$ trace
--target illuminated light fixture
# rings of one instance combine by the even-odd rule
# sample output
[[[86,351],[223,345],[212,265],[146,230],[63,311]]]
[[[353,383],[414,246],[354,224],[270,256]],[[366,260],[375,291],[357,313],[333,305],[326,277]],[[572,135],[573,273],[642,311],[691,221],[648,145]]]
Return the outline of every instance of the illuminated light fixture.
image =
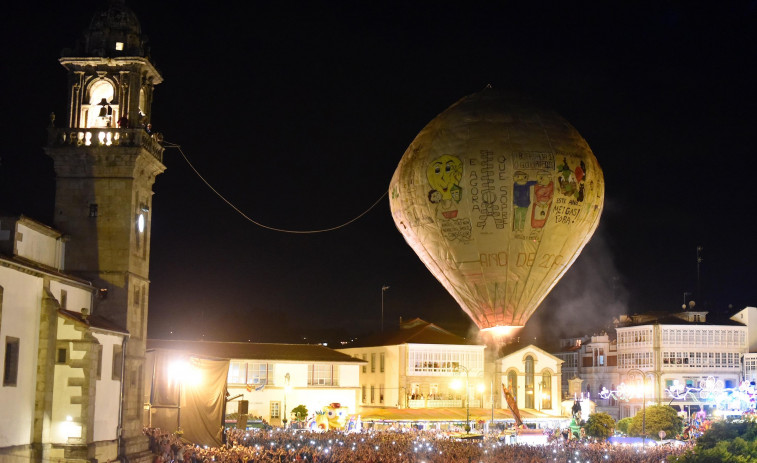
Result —
[[[137,218],[137,227],[139,232],[143,234],[145,227],[145,219],[144,214],[139,214]]]
[[[124,47],[124,43],[119,41],[118,40],[115,44],[115,49],[119,51],[122,51]]]

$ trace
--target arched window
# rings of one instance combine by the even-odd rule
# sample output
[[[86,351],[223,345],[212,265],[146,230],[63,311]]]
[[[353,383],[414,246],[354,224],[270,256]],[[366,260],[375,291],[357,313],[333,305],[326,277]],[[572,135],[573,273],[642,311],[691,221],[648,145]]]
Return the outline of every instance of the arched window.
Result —
[[[148,122],[148,118],[147,114],[148,114],[147,96],[145,92],[145,88],[144,87],[140,89],[139,96],[139,105],[138,109],[139,113],[139,118],[138,125],[144,125]]]
[[[525,408],[529,408],[533,409],[535,404],[534,395],[534,361],[533,357],[529,355],[525,359]]]
[[[542,403],[541,408],[546,410],[552,409],[552,395],[551,372],[547,371],[542,372],[541,397]]]
[[[96,81],[90,86],[88,100],[82,107],[81,123],[83,128],[100,127],[115,127],[115,122],[118,118],[118,107],[114,99],[114,86],[107,80],[101,79]]]

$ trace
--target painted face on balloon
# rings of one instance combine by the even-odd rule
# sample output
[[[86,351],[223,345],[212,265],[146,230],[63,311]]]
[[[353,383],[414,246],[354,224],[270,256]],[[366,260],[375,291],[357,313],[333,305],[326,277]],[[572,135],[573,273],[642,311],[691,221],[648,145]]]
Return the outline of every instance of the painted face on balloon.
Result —
[[[437,190],[431,190],[428,194],[429,201],[432,203],[438,203],[442,200],[442,196],[440,192]]]
[[[459,202],[460,202],[462,194],[462,189],[458,186],[456,185],[451,188],[451,196],[454,201]]]
[[[525,185],[528,179],[528,175],[525,172],[521,171],[516,171],[513,175],[514,181],[516,184],[521,185]]]
[[[427,170],[427,177],[431,187],[435,189],[441,193],[443,199],[447,200],[452,198],[451,191],[453,186],[458,186],[462,176],[462,163],[459,158],[449,155],[443,155],[431,162]]]
[[[537,181],[539,185],[546,186],[552,181],[550,172],[544,171],[539,171],[537,174]]]

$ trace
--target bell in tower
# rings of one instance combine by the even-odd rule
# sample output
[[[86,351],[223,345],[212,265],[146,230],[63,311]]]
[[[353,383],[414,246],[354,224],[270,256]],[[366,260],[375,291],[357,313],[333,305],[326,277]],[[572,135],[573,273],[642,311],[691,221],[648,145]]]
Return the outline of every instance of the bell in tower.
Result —
[[[127,330],[130,336],[125,348],[122,388],[121,420],[118,455],[133,463],[151,460],[147,438],[142,435],[143,424],[145,344],[148,311],[150,240],[152,217],[152,188],[157,175],[164,171],[162,147],[155,135],[144,130],[150,120],[154,86],[162,82],[162,77],[150,61],[139,21],[123,1],[113,0],[95,14],[82,40],[74,50],[64,50],[60,63],[68,72],[68,126],[61,128],[50,127],[46,153],[53,159],[56,178],[54,226],[68,236],[65,257],[65,270],[92,283],[99,293],[92,312]],[[87,423],[93,413],[82,406],[82,417],[74,417],[78,422]]]

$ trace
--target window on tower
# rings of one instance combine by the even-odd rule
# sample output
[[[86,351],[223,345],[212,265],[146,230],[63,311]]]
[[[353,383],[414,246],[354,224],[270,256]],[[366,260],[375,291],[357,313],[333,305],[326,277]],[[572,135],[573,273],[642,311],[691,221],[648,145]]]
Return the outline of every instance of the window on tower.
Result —
[[[119,51],[121,51],[123,50],[124,46],[123,42],[116,42],[115,45],[115,49]]]
[[[89,217],[97,217],[98,215],[98,204],[94,203],[89,205]]]
[[[83,128],[102,127],[115,127],[115,122],[118,118],[117,116],[119,108],[115,100],[115,96],[114,87],[111,82],[105,79],[99,79],[90,85],[89,92],[88,104],[83,104],[81,111],[81,125]]]

